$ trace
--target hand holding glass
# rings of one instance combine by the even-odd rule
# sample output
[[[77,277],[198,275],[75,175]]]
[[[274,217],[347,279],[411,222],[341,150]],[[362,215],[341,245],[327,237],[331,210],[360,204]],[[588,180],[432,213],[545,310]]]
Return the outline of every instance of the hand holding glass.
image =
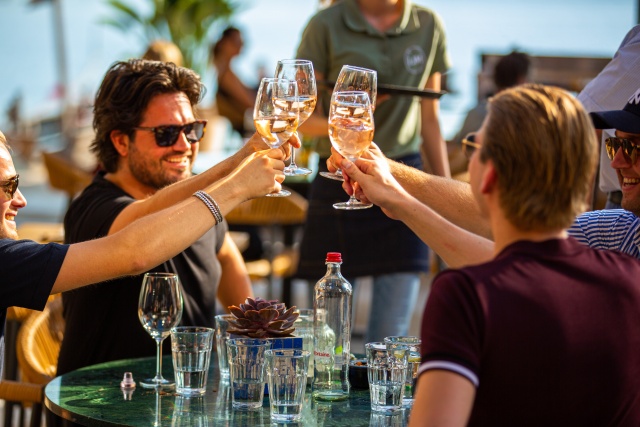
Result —
[[[302,125],[310,116],[315,108],[317,100],[317,90],[315,76],[312,62],[307,60],[289,59],[278,61],[275,73],[275,78],[283,78],[297,83],[298,91],[298,102],[292,106],[299,114],[299,125]],[[297,166],[295,160],[294,150],[292,147],[291,154],[291,158],[289,166],[285,167],[284,172],[286,176],[307,175],[312,172],[310,169]]]
[[[377,71],[349,65],[344,65],[341,70],[334,86],[333,93],[349,91],[361,91],[366,92],[369,96],[372,111],[375,111],[377,92]],[[343,181],[341,170],[338,169],[336,173],[326,172],[320,172],[320,175],[326,178]]]
[[[271,78],[262,78],[254,107],[254,123],[257,131],[267,145],[272,148],[277,148],[286,143],[298,127],[298,111],[291,107],[298,101],[297,83],[285,79]],[[282,189],[279,193],[266,194],[271,197],[279,197],[288,196],[292,193]]]
[[[373,138],[374,128],[373,115],[368,94],[364,92],[354,91],[352,92],[334,92],[332,96],[329,117],[329,136],[333,147],[344,157],[353,162],[359,158],[370,145]],[[369,208],[374,205],[360,202],[352,194],[347,202],[333,204],[333,207],[337,209],[353,210]]]
[[[172,387],[175,382],[167,380],[162,377],[162,341],[170,334],[170,330],[180,322],[183,309],[183,301],[177,274],[167,273],[145,273],[139,297],[138,316],[142,325],[156,342],[157,348],[156,373],[154,378],[145,379],[139,383],[145,388],[162,387]]]

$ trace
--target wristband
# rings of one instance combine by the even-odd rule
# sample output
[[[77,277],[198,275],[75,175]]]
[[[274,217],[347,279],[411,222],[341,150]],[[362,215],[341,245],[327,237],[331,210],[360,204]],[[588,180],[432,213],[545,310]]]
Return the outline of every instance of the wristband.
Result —
[[[207,193],[205,191],[199,190],[192,195],[201,200],[207,207],[210,211],[214,217],[217,225],[223,221],[223,217],[221,213],[220,209],[218,205],[212,197]]]

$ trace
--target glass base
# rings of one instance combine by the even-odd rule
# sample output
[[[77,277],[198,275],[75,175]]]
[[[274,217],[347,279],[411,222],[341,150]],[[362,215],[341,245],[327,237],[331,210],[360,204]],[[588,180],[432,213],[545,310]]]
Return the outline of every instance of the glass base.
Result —
[[[272,193],[266,194],[266,197],[286,197],[291,195],[291,192],[290,192],[286,190],[282,190],[276,193]]]
[[[357,210],[371,208],[374,204],[359,202],[361,201],[356,200],[354,201],[350,200],[346,202],[337,203],[333,204],[334,209],[351,210]]]
[[[289,166],[285,167],[283,171],[286,177],[287,176],[305,176],[310,174],[313,172],[309,169],[296,166],[298,165],[292,165],[294,166]]]
[[[175,388],[175,382],[171,381],[164,378],[159,378],[153,377],[155,378],[146,378],[138,383],[144,388],[171,388],[171,389]]]
[[[341,173],[334,173],[323,171],[324,172],[319,172],[320,175],[326,178],[339,181],[344,181],[343,177]]]

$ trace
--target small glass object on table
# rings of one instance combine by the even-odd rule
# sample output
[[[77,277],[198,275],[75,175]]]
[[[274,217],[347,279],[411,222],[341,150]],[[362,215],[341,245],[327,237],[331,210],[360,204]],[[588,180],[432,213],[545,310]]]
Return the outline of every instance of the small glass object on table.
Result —
[[[267,377],[268,381],[271,420],[278,422],[289,422],[301,420],[309,366],[309,351],[289,349],[278,349],[265,351]]]
[[[180,322],[183,310],[183,299],[180,289],[178,275],[170,273],[145,273],[139,297],[138,310],[138,316],[141,323],[144,328],[156,342],[157,347],[156,364],[156,377],[143,379],[140,383],[144,388],[167,387],[173,387],[175,383],[162,377],[162,342],[170,334],[170,330]]]

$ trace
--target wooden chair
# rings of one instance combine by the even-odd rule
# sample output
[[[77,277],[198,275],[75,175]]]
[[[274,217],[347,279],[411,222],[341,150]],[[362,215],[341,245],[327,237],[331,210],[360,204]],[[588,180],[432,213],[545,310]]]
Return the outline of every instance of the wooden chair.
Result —
[[[229,224],[258,226],[269,233],[269,242],[265,250],[266,255],[263,259],[246,262],[247,269],[252,280],[267,279],[269,283],[268,292],[268,298],[271,298],[274,279],[279,278],[284,279],[282,301],[290,305],[290,278],[294,273],[297,267],[299,255],[294,236],[295,229],[304,224],[308,207],[308,202],[304,197],[292,190],[290,197],[262,197],[250,200],[240,205],[226,215],[226,219]],[[279,234],[283,235],[282,240],[283,245],[275,244]]]
[[[32,384],[3,379],[0,383],[0,399],[5,401],[5,409],[4,426],[13,426],[12,415],[14,405],[22,405],[20,424],[22,426],[24,422],[24,409],[31,406],[31,414],[30,427],[41,427],[42,404],[44,395],[44,384]]]
[[[92,181],[92,174],[80,168],[67,158],[60,152],[42,152],[44,163],[48,173],[50,187],[66,192],[68,199],[68,203],[70,204],[74,196],[87,186]]]
[[[56,376],[58,357],[64,330],[64,319],[62,313],[62,298],[58,295],[51,297],[43,312],[33,312],[23,323],[19,331],[16,344],[16,352],[22,380],[33,388],[40,387],[42,391],[44,386]],[[32,426],[35,420],[39,424],[42,413],[43,394],[41,390],[40,398],[32,411]]]

